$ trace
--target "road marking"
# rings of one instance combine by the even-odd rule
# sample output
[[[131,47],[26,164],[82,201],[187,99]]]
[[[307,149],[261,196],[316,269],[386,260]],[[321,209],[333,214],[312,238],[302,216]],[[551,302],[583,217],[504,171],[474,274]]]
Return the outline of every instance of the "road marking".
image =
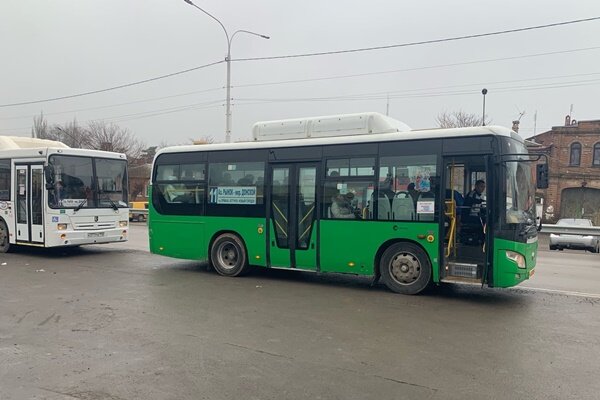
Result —
[[[600,298],[600,294],[592,293],[588,293],[573,291],[569,291],[553,289],[538,288],[534,287],[524,286],[519,286],[519,288],[550,293],[562,294],[563,295],[580,297],[593,298]]]

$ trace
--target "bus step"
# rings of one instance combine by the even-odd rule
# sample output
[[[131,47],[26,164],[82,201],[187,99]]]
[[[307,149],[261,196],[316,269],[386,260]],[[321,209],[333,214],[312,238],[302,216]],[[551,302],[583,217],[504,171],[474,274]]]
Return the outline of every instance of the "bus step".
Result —
[[[454,277],[456,276],[447,276],[439,280],[443,283],[458,283],[462,284],[481,285],[481,278]]]
[[[446,275],[448,276],[468,278],[477,279],[481,280],[481,273],[483,268],[476,264],[456,262],[448,262],[446,268],[447,272]]]

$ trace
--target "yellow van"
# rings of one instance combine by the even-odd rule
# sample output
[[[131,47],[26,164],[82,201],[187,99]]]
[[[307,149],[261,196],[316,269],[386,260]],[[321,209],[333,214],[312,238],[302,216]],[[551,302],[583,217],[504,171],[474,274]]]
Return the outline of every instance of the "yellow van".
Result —
[[[129,205],[130,211],[129,216],[129,220],[132,221],[144,222],[147,218],[147,211],[145,213],[135,212],[139,210],[148,210],[148,201],[136,201],[134,202],[130,202]]]

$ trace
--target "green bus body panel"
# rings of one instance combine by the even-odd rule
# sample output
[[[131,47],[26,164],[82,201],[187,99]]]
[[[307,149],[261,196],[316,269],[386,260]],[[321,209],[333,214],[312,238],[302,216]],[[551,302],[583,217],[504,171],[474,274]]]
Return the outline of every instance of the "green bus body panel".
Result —
[[[317,238],[317,223],[313,227],[309,248],[305,250],[296,250],[296,260],[297,268],[307,270],[316,270],[317,247],[320,253],[320,268],[321,272],[346,273],[369,276],[374,275],[375,259],[378,251],[385,242],[397,240],[407,240],[419,244],[429,256],[432,264],[432,277],[434,282],[439,282],[439,228],[437,223],[421,222],[368,221],[348,220],[320,220],[320,244]],[[210,241],[218,232],[229,231],[238,233],[245,242],[248,252],[249,261],[252,265],[266,267],[266,251],[267,245],[271,246],[271,266],[290,267],[290,249],[280,249],[266,242],[265,218],[187,216],[169,215],[161,215],[150,205],[149,214],[149,231],[150,249],[152,253],[176,258],[192,260],[207,260]],[[493,274],[495,287],[512,287],[528,279],[535,267],[538,243],[521,243],[494,238]],[[512,261],[506,257],[506,250],[514,251],[526,256],[526,269],[521,269]],[[270,230],[271,241],[276,239],[271,225]],[[431,235],[435,238],[431,243],[426,238]]]
[[[317,246],[316,224],[313,228],[309,249],[305,250],[296,250],[296,263],[298,269],[316,270],[316,248],[320,247],[321,272],[348,273],[362,275],[373,275],[375,258],[378,250],[386,241],[396,239],[406,239],[417,243],[423,247],[430,257],[432,263],[434,282],[439,281],[438,239],[437,235],[438,227],[436,223],[412,223],[364,221],[326,220],[320,222],[321,229],[320,246]],[[152,253],[177,258],[195,260],[208,260],[209,242],[219,231],[230,231],[237,232],[245,242],[250,264],[258,266],[266,266],[266,232],[259,233],[259,228],[264,226],[265,220],[261,218],[189,216],[160,215],[151,207],[150,212],[150,249]],[[290,267],[290,249],[280,249],[270,243],[271,249],[271,266]],[[433,235],[435,239],[431,243],[419,236]],[[275,240],[274,232],[271,226],[270,237]]]
[[[296,264],[296,268],[310,270],[316,270],[317,266],[317,226],[316,221],[312,226],[309,244],[307,249],[296,249],[295,252]]]
[[[398,239],[406,239],[414,242],[422,246],[429,256],[432,264],[434,281],[439,282],[439,261],[438,256],[439,248],[438,235],[439,227],[437,223],[370,221],[338,220],[323,220],[319,222],[321,227],[320,244],[320,257],[321,271],[325,272],[348,273],[363,275],[373,275],[375,259],[377,252],[382,245],[389,240]],[[426,235],[433,235],[434,239],[430,244],[426,239]],[[420,234],[424,238],[418,238]]]
[[[291,263],[290,250],[287,248],[281,248],[277,247],[276,237],[273,225],[271,223],[270,228],[270,236],[271,240],[270,249],[270,262],[271,266],[283,268],[289,268]]]
[[[493,262],[494,280],[494,287],[509,287],[517,285],[526,280],[531,276],[532,272],[536,265],[538,243],[521,243],[494,238],[494,258]],[[526,264],[525,270],[517,267],[516,263],[506,257],[506,250],[517,252],[525,256]]]
[[[258,218],[186,216],[161,215],[154,211],[150,213],[151,228],[149,233],[150,241],[150,249],[152,253],[163,255],[176,258],[195,260],[208,260],[210,240],[220,231],[230,231],[238,233],[246,244],[250,264],[258,266],[266,266],[266,249],[265,245],[266,235],[264,231],[264,218]],[[258,232],[262,226],[263,233]]]

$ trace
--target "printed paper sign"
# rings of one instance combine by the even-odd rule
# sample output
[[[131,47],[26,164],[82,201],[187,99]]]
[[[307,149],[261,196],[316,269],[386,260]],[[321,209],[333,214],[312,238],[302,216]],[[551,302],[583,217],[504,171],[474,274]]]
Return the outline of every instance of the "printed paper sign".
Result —
[[[75,207],[81,204],[84,200],[85,199],[63,199],[60,201],[60,205],[63,207]]]
[[[211,188],[209,194],[209,203],[217,204],[255,205],[256,201],[257,190],[255,186],[220,186]]]
[[[433,214],[435,210],[435,201],[418,201],[417,204],[417,213],[420,214]]]

